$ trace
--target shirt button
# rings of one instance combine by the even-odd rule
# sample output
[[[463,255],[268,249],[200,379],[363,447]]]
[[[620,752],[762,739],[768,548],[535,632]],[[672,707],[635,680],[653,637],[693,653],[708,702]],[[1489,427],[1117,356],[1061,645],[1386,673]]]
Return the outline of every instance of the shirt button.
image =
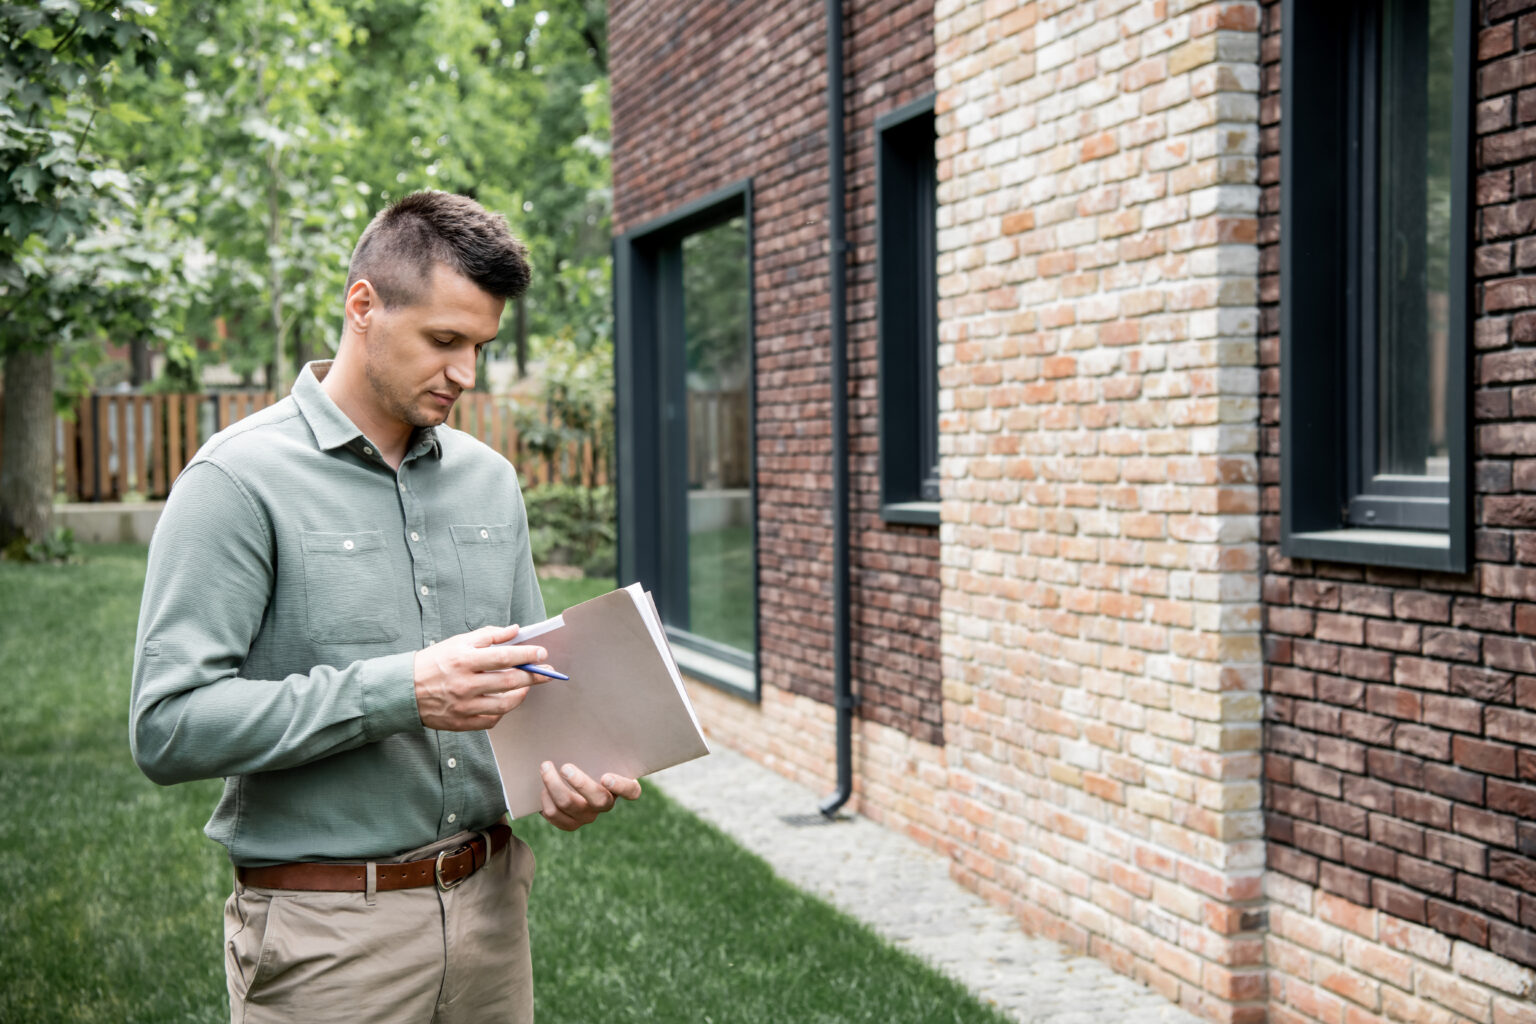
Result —
[[[354,541],[350,539],[346,539],[343,543],[344,550],[353,550],[355,546]]]
[[[455,822],[457,817],[455,813],[450,813],[447,817],[447,822],[451,824]]]
[[[412,541],[415,542],[420,540],[418,532],[412,531],[410,535]]]
[[[483,528],[480,532],[480,536],[484,539],[488,538],[488,531]]]
[[[406,490],[406,486],[402,480],[398,484],[398,488],[402,491]]]
[[[368,446],[364,446],[363,451],[366,455],[373,455],[373,449]]]
[[[424,596],[429,596],[429,588],[423,584],[420,589],[420,593]]]
[[[451,769],[456,768],[457,765],[456,758],[450,757],[447,762],[447,766]]]

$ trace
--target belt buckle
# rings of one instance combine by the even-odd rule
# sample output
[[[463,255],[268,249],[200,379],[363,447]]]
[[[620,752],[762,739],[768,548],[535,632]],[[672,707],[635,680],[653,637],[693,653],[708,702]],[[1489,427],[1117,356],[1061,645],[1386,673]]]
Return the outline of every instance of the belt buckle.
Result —
[[[437,855],[434,870],[436,885],[440,891],[447,892],[461,885],[473,872],[473,860],[471,870],[464,875],[450,882],[446,882],[443,877],[442,870],[443,858],[450,854],[462,852],[462,847],[460,850],[450,851],[446,850],[442,851]]]

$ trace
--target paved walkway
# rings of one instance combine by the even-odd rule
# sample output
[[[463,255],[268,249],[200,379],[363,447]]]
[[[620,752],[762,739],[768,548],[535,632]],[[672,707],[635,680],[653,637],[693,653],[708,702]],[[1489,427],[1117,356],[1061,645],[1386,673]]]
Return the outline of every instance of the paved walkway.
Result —
[[[717,743],[713,755],[660,773],[654,778],[668,795],[766,860],[781,877],[863,921],[898,946],[928,962],[1019,1022],[1039,1024],[1198,1024],[1197,1019],[1149,989],[1119,975],[1097,960],[1069,953],[1055,943],[1025,935],[1012,917],[951,880],[945,858],[859,816],[831,824],[794,825],[785,821],[814,816],[823,794],[813,793]]]

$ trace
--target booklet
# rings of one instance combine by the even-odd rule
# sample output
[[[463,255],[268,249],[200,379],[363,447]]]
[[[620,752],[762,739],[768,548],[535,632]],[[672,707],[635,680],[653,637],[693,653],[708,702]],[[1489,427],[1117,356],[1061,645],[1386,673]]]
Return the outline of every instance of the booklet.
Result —
[[[521,645],[534,640],[548,651],[547,663],[571,679],[540,681],[517,709],[503,717],[488,733],[512,817],[540,813],[542,786],[539,767],[543,761],[575,764],[595,780],[608,772],[636,778],[710,753],[697,717],[687,695],[652,597],[637,583],[571,607],[551,620],[522,628],[510,645]]]

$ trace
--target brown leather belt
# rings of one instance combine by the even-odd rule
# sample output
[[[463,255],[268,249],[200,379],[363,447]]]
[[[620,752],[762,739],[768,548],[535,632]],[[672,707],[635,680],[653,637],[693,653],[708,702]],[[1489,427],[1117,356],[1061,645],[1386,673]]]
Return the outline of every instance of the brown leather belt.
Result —
[[[506,847],[511,835],[511,827],[499,822],[485,831],[490,835],[491,847],[488,855],[484,837],[478,834],[457,850],[443,851],[433,858],[403,863],[376,863],[376,888],[378,892],[436,885],[443,892],[456,887],[485,865],[489,858]],[[314,891],[367,891],[367,865],[300,862],[261,867],[238,867],[235,872],[242,885],[266,889]]]

